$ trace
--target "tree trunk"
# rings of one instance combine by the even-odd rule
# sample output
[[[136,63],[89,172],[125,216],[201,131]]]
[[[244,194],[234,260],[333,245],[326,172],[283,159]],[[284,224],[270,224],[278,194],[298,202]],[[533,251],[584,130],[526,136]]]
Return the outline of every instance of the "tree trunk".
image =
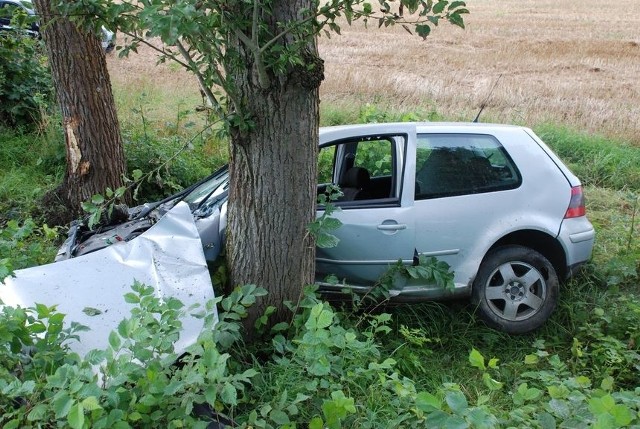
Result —
[[[237,42],[245,67],[233,77],[239,93],[237,98],[242,101],[239,111],[249,113],[256,125],[248,132],[235,131],[232,136],[230,155],[230,185],[227,236],[227,249],[232,285],[252,283],[267,289],[269,294],[250,309],[250,315],[245,325],[249,337],[253,337],[252,328],[254,322],[268,306],[274,306],[278,310],[272,318],[272,323],[290,317],[283,305],[284,301],[297,302],[303,285],[313,283],[315,268],[315,244],[305,228],[315,217],[316,203],[319,108],[319,86],[323,76],[323,67],[317,53],[317,43],[314,37],[307,49],[307,63],[315,65],[310,70],[304,66],[290,68],[287,73],[270,77],[270,88],[261,87],[251,50]],[[283,1],[275,1],[271,17],[273,34],[277,33],[275,21],[285,22],[297,18],[296,12],[304,7],[311,8],[311,1]]]
[[[126,168],[122,142],[105,56],[98,37],[81,31],[66,18],[52,15],[51,0],[35,0],[34,3],[40,19],[40,27],[47,50],[58,100],[61,110],[66,145],[67,167],[63,183],[56,192],[73,217],[81,213],[81,203],[96,194],[104,192],[107,187],[114,189],[122,186]]]

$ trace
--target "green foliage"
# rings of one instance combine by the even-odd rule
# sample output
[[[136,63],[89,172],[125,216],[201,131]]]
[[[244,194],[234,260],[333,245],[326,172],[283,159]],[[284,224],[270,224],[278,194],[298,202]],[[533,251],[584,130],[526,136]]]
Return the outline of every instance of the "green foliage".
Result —
[[[180,111],[170,133],[166,128],[166,124],[153,124],[146,118],[142,99],[140,108],[133,111],[141,118],[141,128],[133,128],[124,132],[125,138],[124,148],[127,162],[128,173],[135,182],[135,198],[141,201],[157,200],[176,192],[208,175],[218,167],[226,162],[226,152],[212,154],[211,148],[224,145],[215,135],[211,124],[204,126],[202,130],[196,132],[194,122],[184,120],[189,111]],[[136,177],[138,171],[149,173],[139,182],[140,177]]]
[[[500,353],[515,347],[521,355],[507,359],[485,357],[475,346],[452,357],[451,341],[433,341],[427,328],[399,328],[403,335],[396,336],[394,327],[400,317],[385,313],[344,314],[319,299],[309,286],[293,309],[291,321],[273,326],[269,342],[243,345],[241,322],[252,304],[267,292],[250,284],[236,289],[227,297],[214,299],[199,309],[186,309],[178,300],[158,298],[152,288],[136,283],[123,299],[134,306],[130,314],[109,337],[109,348],[79,357],[65,348],[84,327],[75,324],[63,325],[64,316],[43,305],[27,309],[0,309],[0,423],[5,427],[38,427],[54,425],[73,427],[206,427],[214,411],[235,421],[239,427],[268,428],[284,427],[337,428],[436,427],[496,428],[501,427],[626,427],[640,424],[640,390],[637,386],[640,303],[637,298],[621,299],[613,306],[594,311],[590,319],[581,321],[570,348],[540,340],[502,341],[493,349]],[[439,349],[438,355],[449,355],[451,368],[434,364],[436,359],[426,359],[422,370],[438,374],[438,381],[430,384],[414,372],[410,377],[400,371],[403,347],[396,344],[398,339],[417,351],[428,344]],[[172,347],[179,335],[183,313],[199,311],[205,326],[199,338],[181,357]],[[487,345],[480,335],[473,340]],[[212,310],[218,305],[219,317]]]
[[[84,358],[69,352],[66,346],[79,331],[89,329],[72,323],[69,328],[63,328],[64,315],[42,305],[26,309],[3,308],[0,314],[0,354],[2,365],[0,369],[0,424],[4,427],[28,428],[55,425],[75,428],[180,427],[206,427],[212,416],[195,414],[194,409],[206,403],[211,410],[232,409],[242,397],[245,387],[257,373],[251,369],[234,372],[229,370],[230,355],[221,351],[239,340],[238,321],[246,315],[246,308],[265,291],[249,286],[239,289],[227,298],[206,303],[201,314],[206,325],[200,338],[180,356],[173,349],[181,330],[181,316],[196,309],[185,309],[182,303],[173,298],[163,299],[157,297],[153,288],[136,283],[125,297],[126,302],[135,304],[130,318],[124,319],[109,336],[109,347],[105,350],[92,350]],[[225,310],[217,324],[213,309],[218,301]],[[100,378],[95,372],[99,368]]]
[[[50,228],[45,224],[40,227],[31,219],[27,219],[21,224],[14,220],[8,221],[4,227],[0,228],[0,283],[8,276],[12,275],[14,270],[47,263],[50,261],[55,253],[55,240],[57,236],[57,232],[56,228]]]
[[[380,26],[401,25],[410,33],[412,28],[424,39],[433,27],[443,21],[464,28],[463,15],[469,13],[464,1],[439,0],[424,2],[401,0],[414,16],[407,20],[392,11],[387,0],[379,0],[376,8],[362,0],[334,0],[321,4],[310,2],[313,7],[293,10],[289,15],[278,9],[272,1],[236,2],[209,1],[194,4],[189,2],[180,3],[164,0],[151,0],[140,7],[138,3],[126,1],[116,3],[106,0],[78,1],[58,4],[60,13],[73,17],[81,27],[97,29],[100,24],[117,29],[128,37],[121,54],[126,55],[142,44],[148,44],[163,54],[160,61],[173,60],[195,74],[214,114],[225,118],[225,127],[245,134],[255,126],[255,120],[246,108],[235,79],[246,64],[251,63],[255,73],[256,82],[262,90],[274,89],[273,82],[285,77],[296,76],[319,85],[322,76],[321,61],[310,52],[309,46],[322,31],[329,37],[334,33],[340,34],[340,26],[344,20],[350,25],[354,20],[375,21]],[[155,36],[163,45],[155,46],[149,40]],[[282,15],[299,17],[275,22]]]
[[[328,184],[324,194],[318,195],[318,204],[324,208],[320,216],[316,217],[314,221],[310,222],[307,228],[310,234],[314,237],[316,245],[321,248],[329,248],[337,246],[339,239],[331,232],[338,229],[342,224],[340,220],[332,216],[335,212],[341,209],[333,204],[342,194],[338,186],[330,184]]]
[[[0,40],[0,93],[0,124],[13,127],[19,127],[24,126],[31,127],[40,123],[44,114],[48,111],[52,102],[53,86],[49,69],[46,60],[43,43],[39,40],[28,35],[19,29],[13,31],[3,31]]]

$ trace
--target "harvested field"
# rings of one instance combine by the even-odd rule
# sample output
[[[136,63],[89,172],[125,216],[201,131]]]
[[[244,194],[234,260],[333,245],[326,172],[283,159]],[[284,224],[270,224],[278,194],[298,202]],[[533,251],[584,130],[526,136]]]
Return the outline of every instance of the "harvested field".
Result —
[[[434,30],[426,41],[408,34],[401,28],[378,28],[375,22],[367,30],[361,22],[351,27],[343,25],[342,36],[320,37],[321,54],[325,60],[325,80],[321,89],[322,102],[342,107],[357,106],[368,103],[399,110],[434,110],[450,119],[471,120],[498,80],[483,115],[483,120],[534,125],[546,122],[564,124],[573,128],[620,138],[640,146],[640,3],[636,0],[565,0],[561,2],[546,0],[470,0],[466,31],[444,24]],[[172,66],[154,67],[153,53],[145,51],[129,60],[109,59],[115,88],[129,87],[133,82],[159,85],[170,100],[188,93],[192,99],[198,99],[195,81]]]

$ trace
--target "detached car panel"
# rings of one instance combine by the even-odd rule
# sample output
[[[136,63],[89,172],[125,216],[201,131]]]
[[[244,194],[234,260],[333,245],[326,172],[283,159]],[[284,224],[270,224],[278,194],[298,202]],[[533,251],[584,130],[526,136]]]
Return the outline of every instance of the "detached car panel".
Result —
[[[319,175],[318,194],[324,193],[332,183],[339,185],[343,193],[335,204],[341,208],[335,215],[343,224],[335,233],[341,241],[335,248],[317,250],[317,280],[324,291],[335,291],[345,287],[322,282],[327,275],[333,274],[357,291],[367,291],[388,268],[399,260],[408,265],[415,263],[420,255],[433,256],[448,263],[455,274],[455,290],[447,291],[415,279],[400,283],[391,291],[394,299],[401,301],[471,296],[484,320],[493,327],[514,333],[528,332],[544,323],[555,307],[559,292],[559,282],[590,258],[595,233],[584,212],[584,200],[579,181],[537,136],[527,128],[504,125],[436,123],[399,123],[356,125],[320,128],[318,169]],[[110,245],[128,241],[157,221],[179,201],[188,202],[208,261],[215,261],[224,245],[229,173],[224,167],[211,176],[180,193],[159,202],[120,211],[120,218],[107,220],[92,232],[81,221],[72,226],[69,237],[58,254],[58,260],[82,255]]]

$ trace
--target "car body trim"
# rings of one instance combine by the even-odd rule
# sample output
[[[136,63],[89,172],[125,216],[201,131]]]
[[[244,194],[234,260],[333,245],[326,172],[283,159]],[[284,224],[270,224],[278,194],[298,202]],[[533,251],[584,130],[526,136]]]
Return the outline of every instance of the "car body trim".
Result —
[[[570,233],[569,237],[572,243],[577,243],[585,241],[592,240],[595,238],[595,231],[596,230],[593,229],[585,231],[571,234]]]
[[[330,264],[339,265],[383,265],[394,264],[398,262],[398,260],[338,260],[326,258],[316,258],[316,262],[326,263]],[[401,260],[403,264],[408,265],[413,264],[413,260],[409,259],[410,260]]]
[[[449,249],[447,250],[442,250],[426,252],[418,252],[419,256],[428,256],[426,257],[435,256],[455,255],[460,252],[460,249]]]

